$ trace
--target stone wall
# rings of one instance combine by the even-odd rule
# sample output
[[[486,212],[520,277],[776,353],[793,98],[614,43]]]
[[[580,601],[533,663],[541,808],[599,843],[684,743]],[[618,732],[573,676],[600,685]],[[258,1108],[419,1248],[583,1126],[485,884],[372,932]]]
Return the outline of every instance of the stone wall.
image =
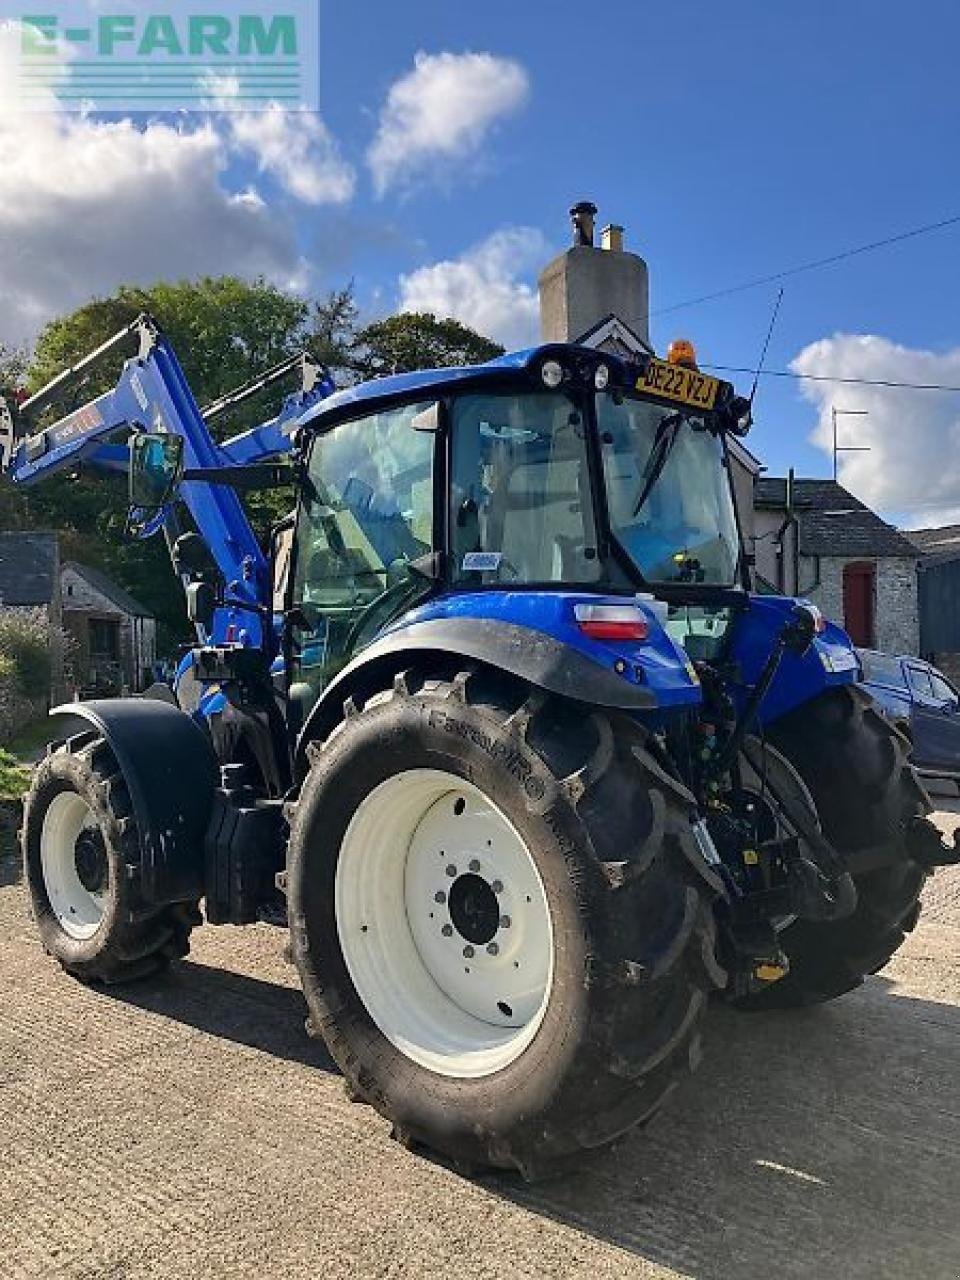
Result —
[[[904,558],[887,558],[874,561],[876,568],[875,631],[874,646],[880,650],[892,654],[919,655],[919,632],[917,562]],[[847,563],[862,563],[864,558],[848,559],[819,556],[818,582],[815,557],[801,557],[801,588],[808,581],[817,583],[805,591],[829,619],[843,625],[843,569]]]
[[[116,623],[119,629],[119,686],[118,691],[140,691],[150,679],[146,672],[156,660],[156,619],[125,614],[117,605],[68,564],[61,572],[61,594],[63,610],[63,624],[73,639],[76,649],[74,664],[76,674],[81,686],[88,684],[95,673],[91,669],[89,623],[93,619]],[[97,673],[102,677],[110,673],[105,671]]]

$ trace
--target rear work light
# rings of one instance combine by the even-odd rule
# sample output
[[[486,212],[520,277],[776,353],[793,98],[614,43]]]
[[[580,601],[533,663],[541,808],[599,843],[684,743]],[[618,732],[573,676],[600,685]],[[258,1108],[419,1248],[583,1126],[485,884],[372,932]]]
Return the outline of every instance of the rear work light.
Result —
[[[593,639],[611,641],[642,641],[648,639],[651,624],[644,612],[633,605],[578,604],[575,608],[575,619],[581,632]]]

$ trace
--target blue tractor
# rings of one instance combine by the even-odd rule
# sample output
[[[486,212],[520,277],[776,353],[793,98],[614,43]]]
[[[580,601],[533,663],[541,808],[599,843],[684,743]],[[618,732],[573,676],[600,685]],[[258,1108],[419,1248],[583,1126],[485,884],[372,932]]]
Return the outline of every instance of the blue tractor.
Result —
[[[302,383],[271,422],[217,445],[208,424],[289,366],[201,412],[166,339],[147,316],[1,420],[0,459],[22,484],[77,464],[129,470],[133,532],[166,537],[197,634],[172,683],[138,698],[74,704],[53,714],[64,727],[34,777],[25,808],[22,855],[44,947],[82,981],[115,983],[153,974],[187,952],[194,925],[253,922],[285,924],[309,1009],[308,1031],[324,1039],[354,1096],[389,1117],[399,1140],[429,1146],[464,1167],[513,1167],[529,1178],[610,1141],[652,1115],[697,1060],[706,1003],[715,992],[744,1009],[804,1006],[839,997],[886,963],[918,919],[920,890],[932,866],[955,859],[926,818],[930,804],[907,761],[909,743],[872,708],[849,638],[804,601],[753,595],[731,488],[726,438],[749,427],[749,403],[689,359],[626,361],[582,346],[548,345],[475,366],[393,376],[335,391],[326,373],[302,361]],[[294,478],[299,502],[263,550],[252,533],[237,492]],[[50,406],[120,342],[139,342],[114,390],[57,419]]]

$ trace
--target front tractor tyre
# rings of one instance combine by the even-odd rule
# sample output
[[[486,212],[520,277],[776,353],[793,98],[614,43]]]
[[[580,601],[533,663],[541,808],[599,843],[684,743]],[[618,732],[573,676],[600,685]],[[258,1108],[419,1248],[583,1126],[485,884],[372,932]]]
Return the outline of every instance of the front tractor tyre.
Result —
[[[806,1006],[826,1002],[861,985],[865,977],[884,967],[916,925],[920,912],[920,895],[929,872],[911,855],[907,837],[912,826],[930,810],[928,800],[908,762],[910,743],[877,710],[868,695],[854,686],[828,691],[772,725],[767,735],[798,772],[813,799],[824,833],[841,854],[850,858],[859,901],[852,916],[824,923],[798,919],[781,932],[780,941],[790,961],[789,976],[741,1002],[748,1008],[782,1008]],[[873,869],[856,870],[858,856],[873,862]]]
[[[112,751],[103,739],[91,731],[53,749],[37,767],[26,799],[22,839],[25,873],[37,925],[44,947],[69,973],[86,982],[117,983],[142,978],[166,968],[171,959],[182,957],[189,951],[189,933],[201,919],[195,903],[152,907],[139,900],[140,844],[129,793]]]
[[[315,1029],[343,1071],[350,1091],[390,1119],[400,1140],[430,1147],[465,1168],[505,1167],[534,1178],[573,1154],[605,1144],[655,1112],[698,1058],[700,1022],[710,991],[726,978],[716,961],[711,884],[690,830],[691,798],[656,764],[639,729],[606,714],[553,699],[483,670],[444,681],[405,676],[347,716],[322,747],[315,745],[290,834],[288,887],[293,951]]]

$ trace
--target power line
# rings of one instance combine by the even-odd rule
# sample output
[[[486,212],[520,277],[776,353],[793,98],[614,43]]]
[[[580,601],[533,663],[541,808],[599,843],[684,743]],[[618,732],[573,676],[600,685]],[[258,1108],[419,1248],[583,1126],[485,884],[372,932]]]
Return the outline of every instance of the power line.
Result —
[[[873,379],[826,375],[803,374],[788,370],[756,369],[752,367],[705,364],[704,368],[719,372],[740,373],[780,378],[852,385],[859,385],[922,391],[933,391],[951,393],[960,393],[960,386],[943,384],[906,382],[889,379]]]
[[[948,227],[960,224],[960,213],[937,222],[931,223],[876,241],[847,249],[825,258],[809,261],[738,285],[732,286],[698,297],[657,309],[648,313],[648,318],[663,315],[742,292],[840,262],[861,254],[874,251]]]

